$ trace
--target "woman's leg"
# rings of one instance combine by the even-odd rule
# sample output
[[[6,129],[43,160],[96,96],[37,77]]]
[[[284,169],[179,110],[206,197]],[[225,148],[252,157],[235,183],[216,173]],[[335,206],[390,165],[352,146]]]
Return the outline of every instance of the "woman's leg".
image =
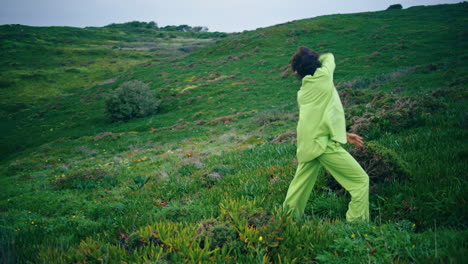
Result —
[[[299,163],[294,178],[290,184],[283,206],[287,210],[293,210],[294,215],[297,217],[301,217],[304,213],[305,207],[317,178],[321,165],[316,159],[309,162],[303,163]]]
[[[330,141],[326,151],[321,156],[317,158],[319,161],[331,174],[351,195],[351,199],[346,216],[347,221],[351,222],[355,220],[360,220],[369,221],[369,177],[356,160],[337,142]]]

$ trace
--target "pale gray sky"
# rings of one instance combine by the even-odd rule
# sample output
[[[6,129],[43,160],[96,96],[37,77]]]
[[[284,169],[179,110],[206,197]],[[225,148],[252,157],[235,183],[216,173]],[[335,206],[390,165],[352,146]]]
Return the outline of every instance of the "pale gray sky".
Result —
[[[19,24],[35,26],[72,26],[76,27],[97,26],[133,21],[155,21],[159,26],[187,24],[191,26],[207,26],[210,31],[237,32],[269,26],[294,20],[329,14],[348,13],[383,10],[390,5],[399,3],[405,8],[417,5],[428,5],[464,2],[460,0],[307,0],[0,0],[0,24]]]

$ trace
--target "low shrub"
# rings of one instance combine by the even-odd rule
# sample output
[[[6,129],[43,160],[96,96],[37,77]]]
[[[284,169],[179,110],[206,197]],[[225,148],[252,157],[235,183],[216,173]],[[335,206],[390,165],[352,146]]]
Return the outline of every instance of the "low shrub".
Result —
[[[136,232],[129,234],[121,233],[119,234],[120,236],[116,244],[119,245],[123,246],[127,251],[131,251],[136,249],[137,248],[145,246],[150,246],[150,245],[163,247],[164,243],[160,240],[159,235],[157,232],[152,232],[149,236],[145,236],[140,233],[142,232]]]
[[[357,104],[365,104],[371,101],[372,101],[373,96],[372,95],[361,90],[358,90],[350,88],[344,88],[339,92],[340,98],[344,106],[349,106]]]
[[[393,4],[395,5],[391,5],[386,9],[389,10],[398,10],[403,8],[401,4]]]
[[[400,159],[398,155],[393,151],[382,146],[374,142],[369,142],[363,147],[350,150],[350,154],[354,157],[367,173],[370,179],[370,187],[371,191],[377,191],[381,184],[390,182],[396,180],[403,180],[407,178],[409,174],[408,164],[404,161]],[[338,192],[344,192],[341,186],[333,177],[327,173],[327,178],[329,187],[334,190],[341,190]]]
[[[127,121],[134,118],[144,117],[156,113],[161,102],[153,94],[148,85],[138,80],[123,83],[120,87],[108,94],[105,99],[105,111],[107,116],[113,121]]]
[[[239,240],[237,231],[235,229],[231,224],[224,222],[219,221],[215,219],[209,219],[201,222],[197,232],[196,238],[200,240],[200,247],[203,248],[205,247],[205,241],[208,237],[212,243],[208,245],[211,251],[218,247],[221,248],[224,246],[226,246],[231,249],[239,249],[243,248],[243,242]]]
[[[98,187],[103,185],[108,186],[113,186],[118,184],[118,181],[115,176],[112,176],[111,173],[105,170],[97,168],[93,168],[91,169],[87,169],[75,171],[67,175],[63,174],[55,177],[53,184],[54,187],[61,189],[89,189]]]
[[[434,96],[426,95],[418,98],[409,96],[405,97],[398,97],[394,95],[388,95],[377,93],[371,103],[367,104],[366,109],[355,107],[347,110],[348,117],[347,124],[350,132],[355,133],[369,137],[372,131],[398,132],[403,128],[409,128],[424,125],[436,111],[441,109],[446,108],[446,104],[443,103]],[[357,117],[353,115],[358,114]],[[354,98],[352,96],[350,100]]]

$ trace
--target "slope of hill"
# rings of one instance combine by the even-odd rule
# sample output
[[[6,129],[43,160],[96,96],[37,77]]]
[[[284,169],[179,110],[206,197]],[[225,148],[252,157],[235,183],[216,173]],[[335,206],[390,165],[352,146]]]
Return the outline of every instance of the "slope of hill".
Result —
[[[0,153],[3,159],[13,151],[44,143],[55,137],[45,136],[28,140],[27,134],[40,135],[45,126],[53,126],[54,121],[41,116],[48,112],[53,112],[67,105],[68,97],[83,96],[83,92],[97,85],[114,82],[136,65],[148,66],[154,64],[165,63],[177,57],[182,57],[195,50],[200,48],[218,38],[229,35],[225,33],[163,31],[155,29],[122,27],[118,28],[92,28],[50,27],[32,27],[17,25],[2,25],[0,29],[0,70],[0,110],[2,134],[2,143]],[[93,99],[84,95],[80,102],[85,103]],[[39,121],[38,126],[28,127],[29,123]],[[73,131],[69,126],[66,133]]]
[[[55,89],[59,96],[14,112],[7,108],[5,116],[19,128],[3,137],[17,146],[20,139],[31,139],[24,149],[2,160],[0,184],[6,189],[0,194],[2,257],[5,262],[114,263],[121,261],[128,263],[206,263],[276,263],[396,263],[455,263],[462,262],[467,253],[466,228],[467,115],[466,98],[467,3],[375,12],[325,16],[291,22],[227,37],[176,60],[155,61],[149,64],[125,68],[101,79],[119,76],[114,82],[100,85],[86,84],[87,89]],[[370,197],[372,222],[352,225],[343,222],[349,197],[325,173],[319,178],[306,210],[307,218],[295,222],[279,208],[296,167],[294,133],[297,118],[296,93],[300,83],[287,68],[289,58],[301,44],[322,52],[334,52],[337,64],[335,82],[346,109],[348,128],[364,136],[368,147],[360,152],[352,149],[373,177]],[[145,81],[163,101],[161,112],[153,116],[112,124],[103,114],[103,94],[117,87],[126,80]],[[92,66],[82,66],[76,76],[81,81],[80,72],[94,72]],[[6,82],[3,93],[11,93]],[[51,67],[61,68],[51,60]]]

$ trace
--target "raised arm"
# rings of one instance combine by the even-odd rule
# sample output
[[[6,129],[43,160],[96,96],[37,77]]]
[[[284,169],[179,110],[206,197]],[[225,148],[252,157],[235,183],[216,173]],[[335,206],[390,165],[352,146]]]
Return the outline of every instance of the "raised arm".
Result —
[[[319,60],[323,68],[327,69],[328,73],[331,75],[332,75],[335,69],[335,62],[334,57],[332,53],[325,53],[321,55],[320,54]]]

